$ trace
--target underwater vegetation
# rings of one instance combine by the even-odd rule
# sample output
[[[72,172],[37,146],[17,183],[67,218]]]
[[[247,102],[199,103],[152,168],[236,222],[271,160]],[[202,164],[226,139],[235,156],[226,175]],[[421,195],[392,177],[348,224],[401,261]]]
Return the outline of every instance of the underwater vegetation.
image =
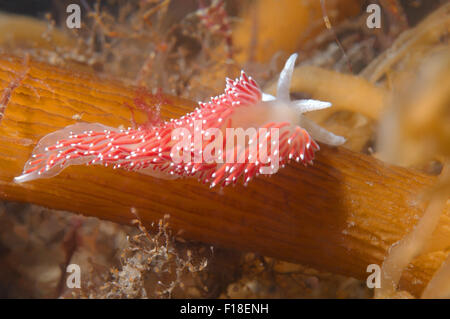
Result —
[[[174,0],[110,1],[80,1],[82,16],[80,28],[67,28],[67,1],[57,1],[29,16],[0,12],[0,252],[0,297],[150,298],[185,297],[346,298],[450,298],[450,49],[449,45],[450,5],[447,1],[409,1],[386,0],[377,2],[382,11],[381,28],[369,28],[371,12],[366,10],[371,1],[349,0],[326,0],[184,1]],[[195,135],[194,120],[201,120],[205,130],[218,126],[217,137],[229,128],[279,129],[279,144],[271,144],[272,133],[255,134],[238,145],[215,154],[217,163],[173,162],[173,130],[184,128],[184,136]],[[250,146],[261,135],[271,151],[279,145],[280,167],[274,170],[273,162],[251,162],[261,154]],[[66,288],[67,265],[78,264],[90,274],[83,277],[82,289]],[[379,265],[381,288],[372,289],[366,286],[369,265]],[[230,152],[245,161],[231,165],[222,162]],[[190,144],[185,153],[196,155]]]

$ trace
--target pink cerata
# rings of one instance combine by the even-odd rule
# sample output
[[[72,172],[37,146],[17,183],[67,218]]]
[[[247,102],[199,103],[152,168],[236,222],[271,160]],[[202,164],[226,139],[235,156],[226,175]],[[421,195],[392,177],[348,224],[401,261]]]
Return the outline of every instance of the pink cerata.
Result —
[[[242,71],[240,78],[234,80],[226,79],[226,86],[224,94],[213,98],[207,103],[199,102],[199,106],[194,111],[179,118],[159,123],[151,127],[130,128],[122,130],[96,123],[78,123],[47,135],[40,140],[26,164],[22,175],[15,178],[14,182],[21,183],[40,178],[47,178],[58,175],[66,166],[84,164],[91,165],[96,164],[134,171],[159,178],[194,177],[213,187],[217,185],[225,186],[242,180],[245,185],[255,176],[262,174],[274,174],[277,170],[271,157],[266,161],[260,160],[259,147],[253,147],[256,143],[269,145],[269,154],[276,154],[279,166],[283,167],[287,162],[293,160],[311,165],[315,151],[319,150],[318,142],[334,145],[339,145],[345,142],[344,138],[333,134],[304,117],[303,113],[330,107],[331,103],[308,99],[304,100],[290,100],[289,89],[297,54],[293,54],[287,61],[279,77],[276,97],[262,92],[257,83]],[[207,134],[213,129],[219,130],[219,135],[231,128],[254,129],[255,133],[236,146],[227,139],[219,140],[217,134]],[[193,141],[182,147],[174,134],[175,130],[184,138],[190,138],[201,131],[202,141],[200,152],[194,149]],[[215,161],[201,159],[198,155],[219,142],[224,150],[214,151]],[[180,160],[174,160],[174,151],[184,153]],[[235,161],[227,161],[230,152],[234,157]],[[275,128],[277,132],[277,140],[273,141],[273,134]]]

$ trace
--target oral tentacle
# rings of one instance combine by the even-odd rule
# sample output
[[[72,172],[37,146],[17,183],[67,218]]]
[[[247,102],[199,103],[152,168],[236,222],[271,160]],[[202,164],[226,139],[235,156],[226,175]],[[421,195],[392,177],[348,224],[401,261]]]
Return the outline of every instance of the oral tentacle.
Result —
[[[304,128],[311,134],[312,138],[319,142],[334,146],[338,146],[344,144],[346,140],[344,137],[338,136],[328,131],[304,116],[302,116],[300,120],[300,125]]]

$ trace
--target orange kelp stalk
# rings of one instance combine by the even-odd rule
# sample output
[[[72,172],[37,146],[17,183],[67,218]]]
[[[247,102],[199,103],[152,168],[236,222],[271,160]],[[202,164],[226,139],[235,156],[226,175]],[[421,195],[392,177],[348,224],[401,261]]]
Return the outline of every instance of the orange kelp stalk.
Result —
[[[24,164],[38,140],[47,134],[79,121],[96,122],[115,127],[129,126],[133,107],[136,120],[143,124],[146,115],[134,107],[134,99],[142,95],[142,91],[109,79],[11,56],[0,56],[0,97],[4,104],[4,116],[0,123],[0,199],[29,202],[52,208],[71,211],[127,224],[136,217],[130,211],[134,206],[144,223],[151,223],[170,213],[170,226],[185,238],[258,253],[308,265],[321,269],[363,279],[367,277],[366,269],[369,264],[381,264],[388,248],[410,231],[423,212],[419,197],[426,188],[435,182],[435,178],[402,168],[387,165],[369,156],[352,152],[342,147],[332,148],[322,145],[314,165],[307,167],[293,162],[272,177],[258,177],[245,187],[240,183],[234,187],[211,189],[193,179],[162,180],[136,173],[97,166],[71,166],[55,177],[15,185],[13,178],[21,174]],[[402,287],[418,295],[446,255],[440,250],[447,246],[450,235],[450,216],[448,205],[428,249],[429,253],[417,259],[403,276]],[[165,119],[181,116],[196,107],[194,102],[156,93],[146,98],[146,103],[160,106],[161,116]]]

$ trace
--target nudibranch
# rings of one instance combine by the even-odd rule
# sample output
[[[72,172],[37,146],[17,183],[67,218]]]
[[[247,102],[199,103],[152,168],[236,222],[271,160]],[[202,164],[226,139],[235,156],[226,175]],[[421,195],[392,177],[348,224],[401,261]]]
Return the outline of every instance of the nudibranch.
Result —
[[[226,79],[226,86],[224,94],[213,98],[207,103],[199,102],[199,106],[192,112],[180,118],[158,123],[151,127],[130,128],[122,130],[96,123],[78,123],[47,135],[39,141],[30,158],[25,165],[22,175],[13,179],[18,183],[55,176],[67,166],[83,164],[91,165],[96,164],[134,171],[160,178],[171,178],[192,176],[213,187],[217,185],[225,186],[236,182],[241,179],[245,185],[255,176],[262,174],[272,174],[291,160],[311,165],[315,153],[319,148],[318,142],[334,145],[339,145],[345,142],[344,138],[327,131],[304,116],[303,113],[329,107],[331,103],[308,99],[302,100],[290,100],[289,89],[297,54],[293,54],[287,61],[279,77],[276,97],[262,92],[257,83],[243,71],[237,80]],[[235,135],[222,137],[231,129],[239,129],[247,135],[241,140]],[[214,157],[205,159],[203,155],[209,151]],[[267,158],[262,158],[262,145]]]

